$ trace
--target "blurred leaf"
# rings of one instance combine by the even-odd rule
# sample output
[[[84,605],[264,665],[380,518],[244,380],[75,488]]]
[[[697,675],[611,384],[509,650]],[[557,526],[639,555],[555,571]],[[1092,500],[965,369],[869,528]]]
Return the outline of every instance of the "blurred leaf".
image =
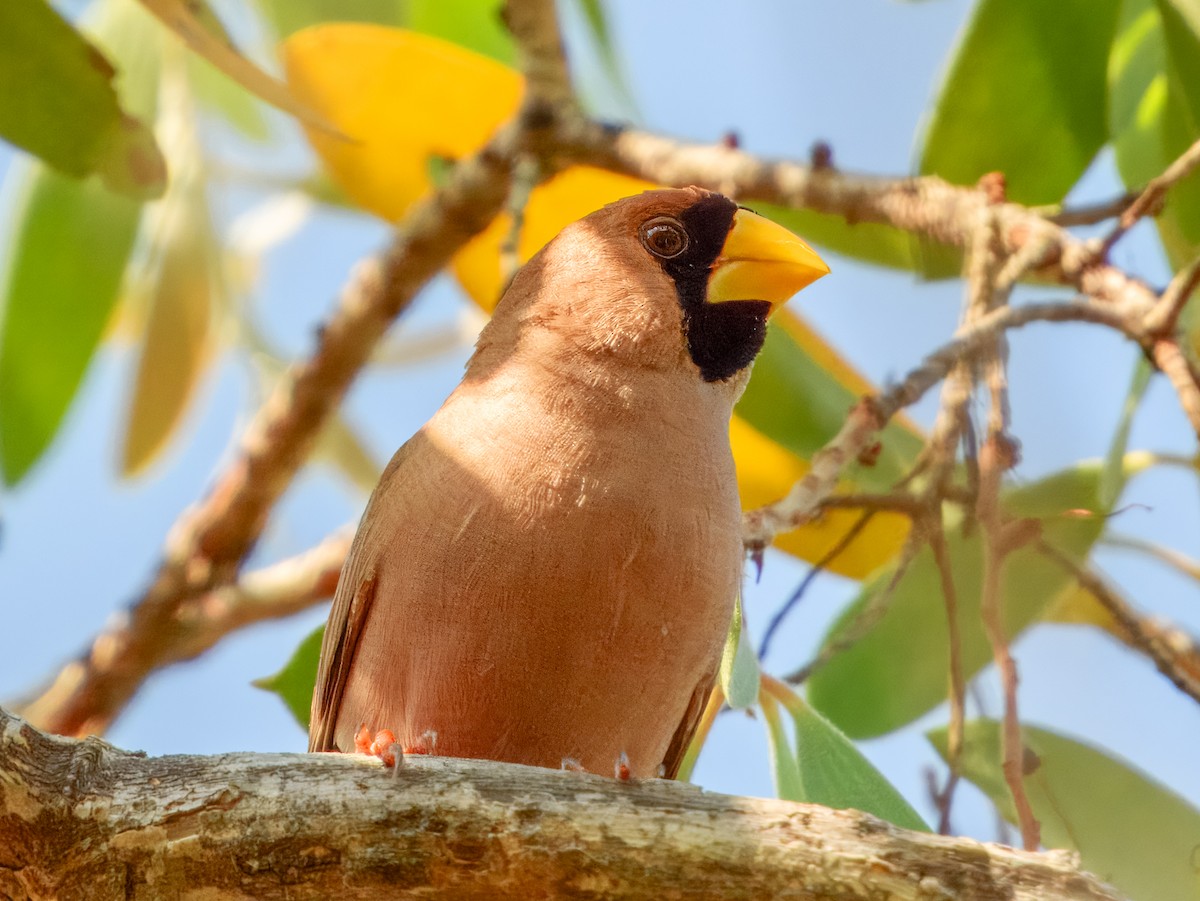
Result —
[[[870,813],[903,828],[928,832],[929,828],[903,797],[865,757],[848,738],[786,685],[769,677],[764,677],[761,700],[771,742],[771,754],[778,796],[787,800],[820,804],[837,809],[855,809]],[[775,707],[778,702],[791,716],[794,730],[795,752],[791,753],[784,730]]]
[[[1120,640],[1125,640],[1125,634],[1111,613],[1090,591],[1076,584],[1063,591],[1043,615],[1043,621],[1064,624],[1094,626],[1112,634]]]
[[[504,64],[511,65],[515,59],[515,47],[510,34],[502,19],[503,0],[410,0],[407,24],[412,30],[438,38],[483,55]]]
[[[920,170],[960,184],[971,184],[984,174],[998,169],[1006,174],[1009,198],[1027,204],[1059,202],[1084,172],[1108,136],[1105,119],[1106,67],[1120,0],[982,0],[976,6],[943,83],[920,153]]]
[[[80,384],[115,304],[123,273],[134,244],[142,207],[132,199],[111,193],[94,181],[81,182],[61,176],[39,163],[11,168],[7,177],[18,186],[18,198],[8,211],[13,223],[0,277],[0,302],[4,307],[0,328],[0,464],[6,484],[17,483],[49,446]],[[136,4],[128,0],[108,0],[95,8],[96,18],[88,21],[92,36],[120,66],[126,102],[131,112],[147,120],[154,118],[158,91],[161,28]]]
[[[759,668],[758,661],[747,631],[744,627],[742,601],[740,595],[736,602],[733,620],[727,635],[719,670],[719,685],[730,707],[734,709],[743,709],[751,707],[757,699],[759,687]]]
[[[786,226],[818,246],[860,261],[890,268],[912,271],[931,279],[961,276],[964,255],[960,248],[916,236],[889,225],[873,222],[848,222],[844,217],[810,210],[794,210],[758,201],[751,201],[747,204],[757,212]]]
[[[517,110],[522,88],[520,76],[508,67],[435,38],[402,30],[362,24],[339,24],[309,28],[288,38],[281,51],[289,85],[300,99],[333,121],[353,141],[340,141],[309,129],[308,138],[335,180],[358,205],[388,221],[399,221],[411,204],[431,190],[428,161],[431,156],[457,160],[480,149],[495,129]]]
[[[597,52],[601,64],[610,83],[625,104],[632,108],[634,102],[633,94],[624,73],[612,36],[603,0],[576,0]]]
[[[405,24],[408,0],[257,0],[257,4],[273,27],[276,34],[283,39],[306,27],[331,22],[363,22],[397,27]]]
[[[1123,404],[1121,414],[1108,452],[1105,458],[1101,481],[1099,498],[1101,509],[1107,512],[1111,511],[1124,486],[1125,476],[1124,461],[1128,446],[1133,420],[1149,385],[1154,370],[1144,355],[1138,353],[1130,386]]]
[[[948,632],[938,570],[927,546],[918,553],[896,587],[885,614],[866,634],[815,672],[808,682],[808,700],[853,738],[881,735],[903,726],[945,700],[948,675]],[[1003,504],[1009,516],[1041,520],[1041,533],[1047,541],[1082,563],[1105,526],[1098,494],[1103,468],[1099,461],[1090,461],[1004,493]],[[947,515],[947,541],[957,595],[963,669],[968,680],[991,661],[991,649],[980,621],[979,609],[982,574],[982,546],[978,528],[964,538],[957,513]],[[1004,569],[1003,608],[1006,631],[1012,639],[1041,617],[1074,582],[1060,567],[1031,548],[1023,548],[1009,555]],[[823,646],[835,643],[848,632],[857,616],[893,578],[891,566],[871,579],[826,635]],[[1126,474],[1136,473],[1150,464],[1145,454],[1126,456]]]
[[[316,681],[320,650],[325,627],[323,624],[307,636],[297,648],[283,668],[273,675],[254,680],[251,684],[264,690],[277,694],[304,730],[309,729],[312,695]]]
[[[11,169],[9,177],[25,179],[23,194],[13,211],[17,220],[8,255],[3,283],[3,331],[0,335],[0,455],[5,483],[16,485],[48,447],[77,391],[115,303],[124,269],[135,239],[140,212],[139,202],[110,193],[95,182],[81,183],[36,165]]]
[[[1167,37],[1161,12],[1171,5],[1153,0],[1124,0],[1117,35],[1109,62],[1110,102],[1110,127],[1118,170],[1125,185],[1131,190],[1140,190],[1200,137],[1200,125],[1190,111],[1188,97],[1194,97],[1197,87],[1182,80],[1180,73],[1196,63],[1190,58],[1181,62],[1175,58],[1194,37],[1174,8],[1167,12],[1171,26]],[[1155,221],[1169,261],[1175,270],[1184,266],[1200,252],[1200,173],[1195,172],[1172,187]],[[1196,304],[1189,303],[1180,322],[1194,349],[1200,349],[1200,329],[1197,325]]]
[[[204,0],[139,0],[195,52],[260,99],[295,117],[308,127],[327,133],[333,139],[346,140],[345,136],[325,118],[296,98],[285,84],[260,68],[237,51]]]
[[[761,695],[761,708],[769,739],[769,757],[777,797],[786,800],[801,801],[805,800],[805,793],[795,755],[792,750],[784,725],[780,716],[780,706],[775,699],[764,691]]]
[[[244,136],[258,142],[268,140],[271,132],[260,103],[253,95],[217,69],[190,53],[186,59],[188,81],[202,106],[214,112],[237,129]]]
[[[1156,0],[1161,18],[1169,55],[1171,77],[1180,86],[1180,96],[1193,122],[1200,122],[1200,3],[1195,0]]]
[[[120,470],[126,477],[141,473],[162,451],[181,422],[212,355],[212,318],[215,295],[221,284],[216,276],[217,252],[203,184],[196,173],[177,178],[162,207],[155,211],[161,226],[154,235],[154,261],[142,287],[148,294],[149,318],[139,357],[121,449]],[[195,163],[172,158],[181,169],[195,168]]]
[[[138,119],[122,110],[112,83],[116,71],[106,58],[42,0],[5,0],[0,6],[0,83],[10,86],[0,107],[0,135],[39,157],[65,174],[80,178],[97,171],[107,186],[115,191],[142,199],[160,195],[166,183],[166,168],[151,131]]]
[[[1118,31],[1109,63],[1110,99],[1110,127],[1118,169],[1125,184],[1131,190],[1139,190],[1160,173],[1200,135],[1182,96],[1185,90],[1168,61],[1168,46],[1156,0],[1124,0]],[[1156,222],[1170,261],[1177,268],[1185,264],[1200,246],[1200,176],[1195,173],[1173,187]]]
[[[1024,780],[1024,787],[1041,826],[1045,846],[1076,850],[1080,855],[1082,865],[1132,898],[1160,901],[1193,901],[1200,896],[1200,872],[1196,868],[1196,850],[1200,841],[1200,812],[1166,787],[1105,752],[1044,729],[1023,726],[1023,744],[1036,755],[1036,767]],[[964,748],[958,764],[963,775],[982,790],[1010,822],[1016,821],[1011,798],[1001,770],[1001,724],[988,719],[966,723]],[[944,758],[947,754],[947,730],[938,728],[926,736]]]

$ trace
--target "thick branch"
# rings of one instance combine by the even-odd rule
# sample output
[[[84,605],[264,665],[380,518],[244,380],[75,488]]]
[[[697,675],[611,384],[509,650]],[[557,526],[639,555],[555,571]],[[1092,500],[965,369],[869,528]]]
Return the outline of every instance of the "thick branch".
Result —
[[[0,710],[0,893],[8,897],[74,899],[190,897],[287,899],[472,898],[621,898],[970,899],[1116,901],[1116,894],[1077,868],[1069,853],[1025,853],[1010,848],[901,830],[864,814],[810,805],[708,794],[685,784],[653,780],[630,784],[593,776],[489,762],[427,758],[411,759],[393,775],[372,758],[338,755],[244,754],[147,758],[120,751],[97,739],[78,741],[46,736]]]

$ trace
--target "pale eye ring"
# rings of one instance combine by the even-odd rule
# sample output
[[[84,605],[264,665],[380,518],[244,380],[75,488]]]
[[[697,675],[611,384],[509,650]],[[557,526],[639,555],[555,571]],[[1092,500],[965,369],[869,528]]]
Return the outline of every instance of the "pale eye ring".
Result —
[[[641,226],[640,234],[643,245],[651,254],[662,259],[673,259],[684,253],[688,249],[689,239],[686,230],[678,220],[668,216],[659,216],[649,220]]]

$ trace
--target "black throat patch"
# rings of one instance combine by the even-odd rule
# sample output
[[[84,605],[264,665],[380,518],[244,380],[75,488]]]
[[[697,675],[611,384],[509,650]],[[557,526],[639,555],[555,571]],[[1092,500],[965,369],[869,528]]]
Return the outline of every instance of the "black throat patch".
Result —
[[[771,304],[761,300],[739,300],[710,303],[707,299],[707,284],[713,266],[721,252],[738,208],[734,202],[721,195],[709,195],[683,211],[678,217],[688,233],[689,243],[687,250],[679,256],[662,262],[663,269],[673,279],[684,315],[683,322],[689,353],[705,381],[721,381],[729,378],[750,364],[763,347]]]

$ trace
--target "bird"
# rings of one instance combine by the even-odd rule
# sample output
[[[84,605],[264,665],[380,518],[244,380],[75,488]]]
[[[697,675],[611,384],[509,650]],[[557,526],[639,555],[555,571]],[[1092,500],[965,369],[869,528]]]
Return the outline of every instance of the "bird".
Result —
[[[396,451],[368,502],[339,579],[323,640],[311,710],[309,751],[373,751],[390,763],[387,748],[639,778],[675,777],[713,686],[744,568],[740,505],[729,437],[731,415],[765,339],[769,315],[801,288],[830,271],[810,246],[787,229],[710,190],[691,188],[653,190],[619,200],[569,225],[518,270],[478,338],[461,381],[430,420]]]

